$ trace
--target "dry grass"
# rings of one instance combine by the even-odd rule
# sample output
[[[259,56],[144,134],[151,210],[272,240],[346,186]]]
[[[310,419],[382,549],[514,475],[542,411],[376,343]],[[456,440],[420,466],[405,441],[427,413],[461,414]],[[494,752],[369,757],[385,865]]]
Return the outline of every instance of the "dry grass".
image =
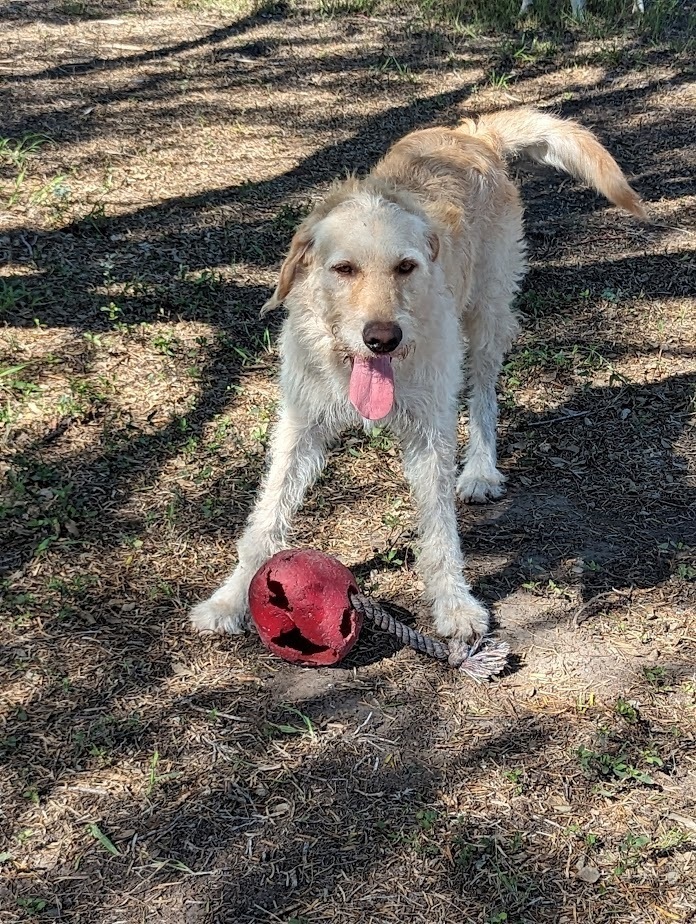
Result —
[[[0,384],[3,459],[0,780],[0,921],[57,919],[94,924],[125,922],[482,922],[650,924],[693,921],[696,910],[696,500],[693,141],[696,116],[684,4],[666,43],[632,25],[602,36],[567,24],[560,33],[514,30],[505,37],[429,18],[306,17],[263,11],[235,18],[228,6],[8,3],[0,70],[3,79]],[[456,118],[462,110],[520,103],[549,104],[597,128],[653,207],[659,226],[641,227],[567,181],[536,172],[522,173],[533,266],[521,304],[526,327],[502,378],[502,464],[511,476],[509,497],[491,508],[460,511],[472,576],[518,656],[510,675],[485,689],[368,634],[346,668],[308,672],[279,665],[251,639],[203,639],[189,632],[185,613],[232,566],[235,538],[256,491],[275,400],[277,318],[267,329],[257,316],[296,221],[335,174],[369,166],[393,139],[413,127]],[[413,565],[413,522],[396,451],[387,433],[369,440],[355,432],[337,452],[299,519],[298,542],[337,553],[375,595],[407,608],[428,625]]]

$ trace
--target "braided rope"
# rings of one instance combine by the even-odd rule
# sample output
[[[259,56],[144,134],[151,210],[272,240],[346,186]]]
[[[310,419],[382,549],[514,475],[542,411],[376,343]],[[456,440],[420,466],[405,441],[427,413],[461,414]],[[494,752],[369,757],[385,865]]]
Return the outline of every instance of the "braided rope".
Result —
[[[447,644],[427,636],[398,620],[377,603],[361,594],[355,594],[350,598],[353,608],[380,629],[395,637],[404,644],[421,653],[440,660],[448,660],[451,655]]]
[[[502,640],[486,637],[477,638],[471,646],[458,642],[446,643],[426,635],[410,627],[398,620],[377,603],[361,594],[353,594],[350,600],[354,609],[378,628],[388,633],[418,652],[440,660],[446,661],[477,682],[487,680],[500,673],[505,668],[510,650],[508,644]]]

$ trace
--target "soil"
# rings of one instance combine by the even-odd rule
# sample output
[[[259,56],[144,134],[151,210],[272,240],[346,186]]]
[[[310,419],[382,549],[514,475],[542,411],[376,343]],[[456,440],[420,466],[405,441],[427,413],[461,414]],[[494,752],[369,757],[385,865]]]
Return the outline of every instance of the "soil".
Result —
[[[328,16],[271,9],[244,15],[211,6],[5,3],[1,57],[0,370],[3,493],[0,755],[0,921],[57,920],[95,924],[254,922],[483,922],[655,924],[696,920],[696,315],[693,55],[687,41],[651,41],[634,28],[596,38],[571,25],[554,44],[459,29],[412,16]],[[369,168],[390,143],[412,128],[453,121],[466,113],[521,104],[547,106],[596,130],[649,205],[652,224],[629,218],[567,178],[519,165],[532,263],[520,304],[524,330],[501,377],[500,462],[510,481],[507,497],[491,506],[459,509],[468,574],[515,653],[505,677],[481,686],[368,630],[343,666],[312,671],[281,664],[255,638],[201,637],[188,627],[187,608],[210,592],[234,563],[234,544],[256,492],[277,399],[277,318],[258,318],[295,225],[336,176]],[[414,522],[397,449],[386,432],[347,435],[299,516],[296,544],[332,552],[352,569],[365,589],[427,630],[428,614],[414,566]]]

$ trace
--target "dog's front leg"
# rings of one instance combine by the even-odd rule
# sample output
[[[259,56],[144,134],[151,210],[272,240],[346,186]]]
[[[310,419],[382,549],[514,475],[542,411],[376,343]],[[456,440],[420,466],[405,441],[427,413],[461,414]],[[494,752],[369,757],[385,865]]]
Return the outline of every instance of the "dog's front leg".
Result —
[[[328,434],[325,427],[310,423],[295,411],[286,409],[279,420],[271,441],[271,464],[255,507],[251,514],[245,530],[238,543],[238,564],[230,577],[210,598],[194,607],[191,613],[192,624],[202,631],[240,633],[248,626],[248,589],[252,577],[266,559],[286,546],[292,519],[302,502],[306,492],[324,467]]]
[[[489,618],[485,608],[473,597],[463,572],[464,564],[456,520],[455,489],[456,422],[453,415],[451,426],[445,430],[432,430],[419,427],[402,435],[405,473],[418,509],[420,543],[421,547],[418,564],[427,595],[433,606],[435,628],[442,635],[463,642],[487,631]]]

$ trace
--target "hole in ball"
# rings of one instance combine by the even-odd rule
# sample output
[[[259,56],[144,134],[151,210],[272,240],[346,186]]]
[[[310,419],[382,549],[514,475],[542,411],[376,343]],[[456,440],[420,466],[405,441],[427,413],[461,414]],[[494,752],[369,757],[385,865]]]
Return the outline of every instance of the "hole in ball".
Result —
[[[299,629],[295,626],[290,630],[281,633],[273,640],[276,645],[285,648],[308,655],[318,654],[329,650],[329,646],[316,645],[302,635]]]
[[[350,635],[352,630],[352,611],[350,608],[346,608],[343,613],[343,614],[340,626],[340,632],[343,637],[347,639]]]
[[[278,581],[272,579],[269,574],[267,581],[267,585],[270,593],[269,598],[269,603],[279,608],[288,612],[292,612],[293,608],[288,599],[282,584]]]

